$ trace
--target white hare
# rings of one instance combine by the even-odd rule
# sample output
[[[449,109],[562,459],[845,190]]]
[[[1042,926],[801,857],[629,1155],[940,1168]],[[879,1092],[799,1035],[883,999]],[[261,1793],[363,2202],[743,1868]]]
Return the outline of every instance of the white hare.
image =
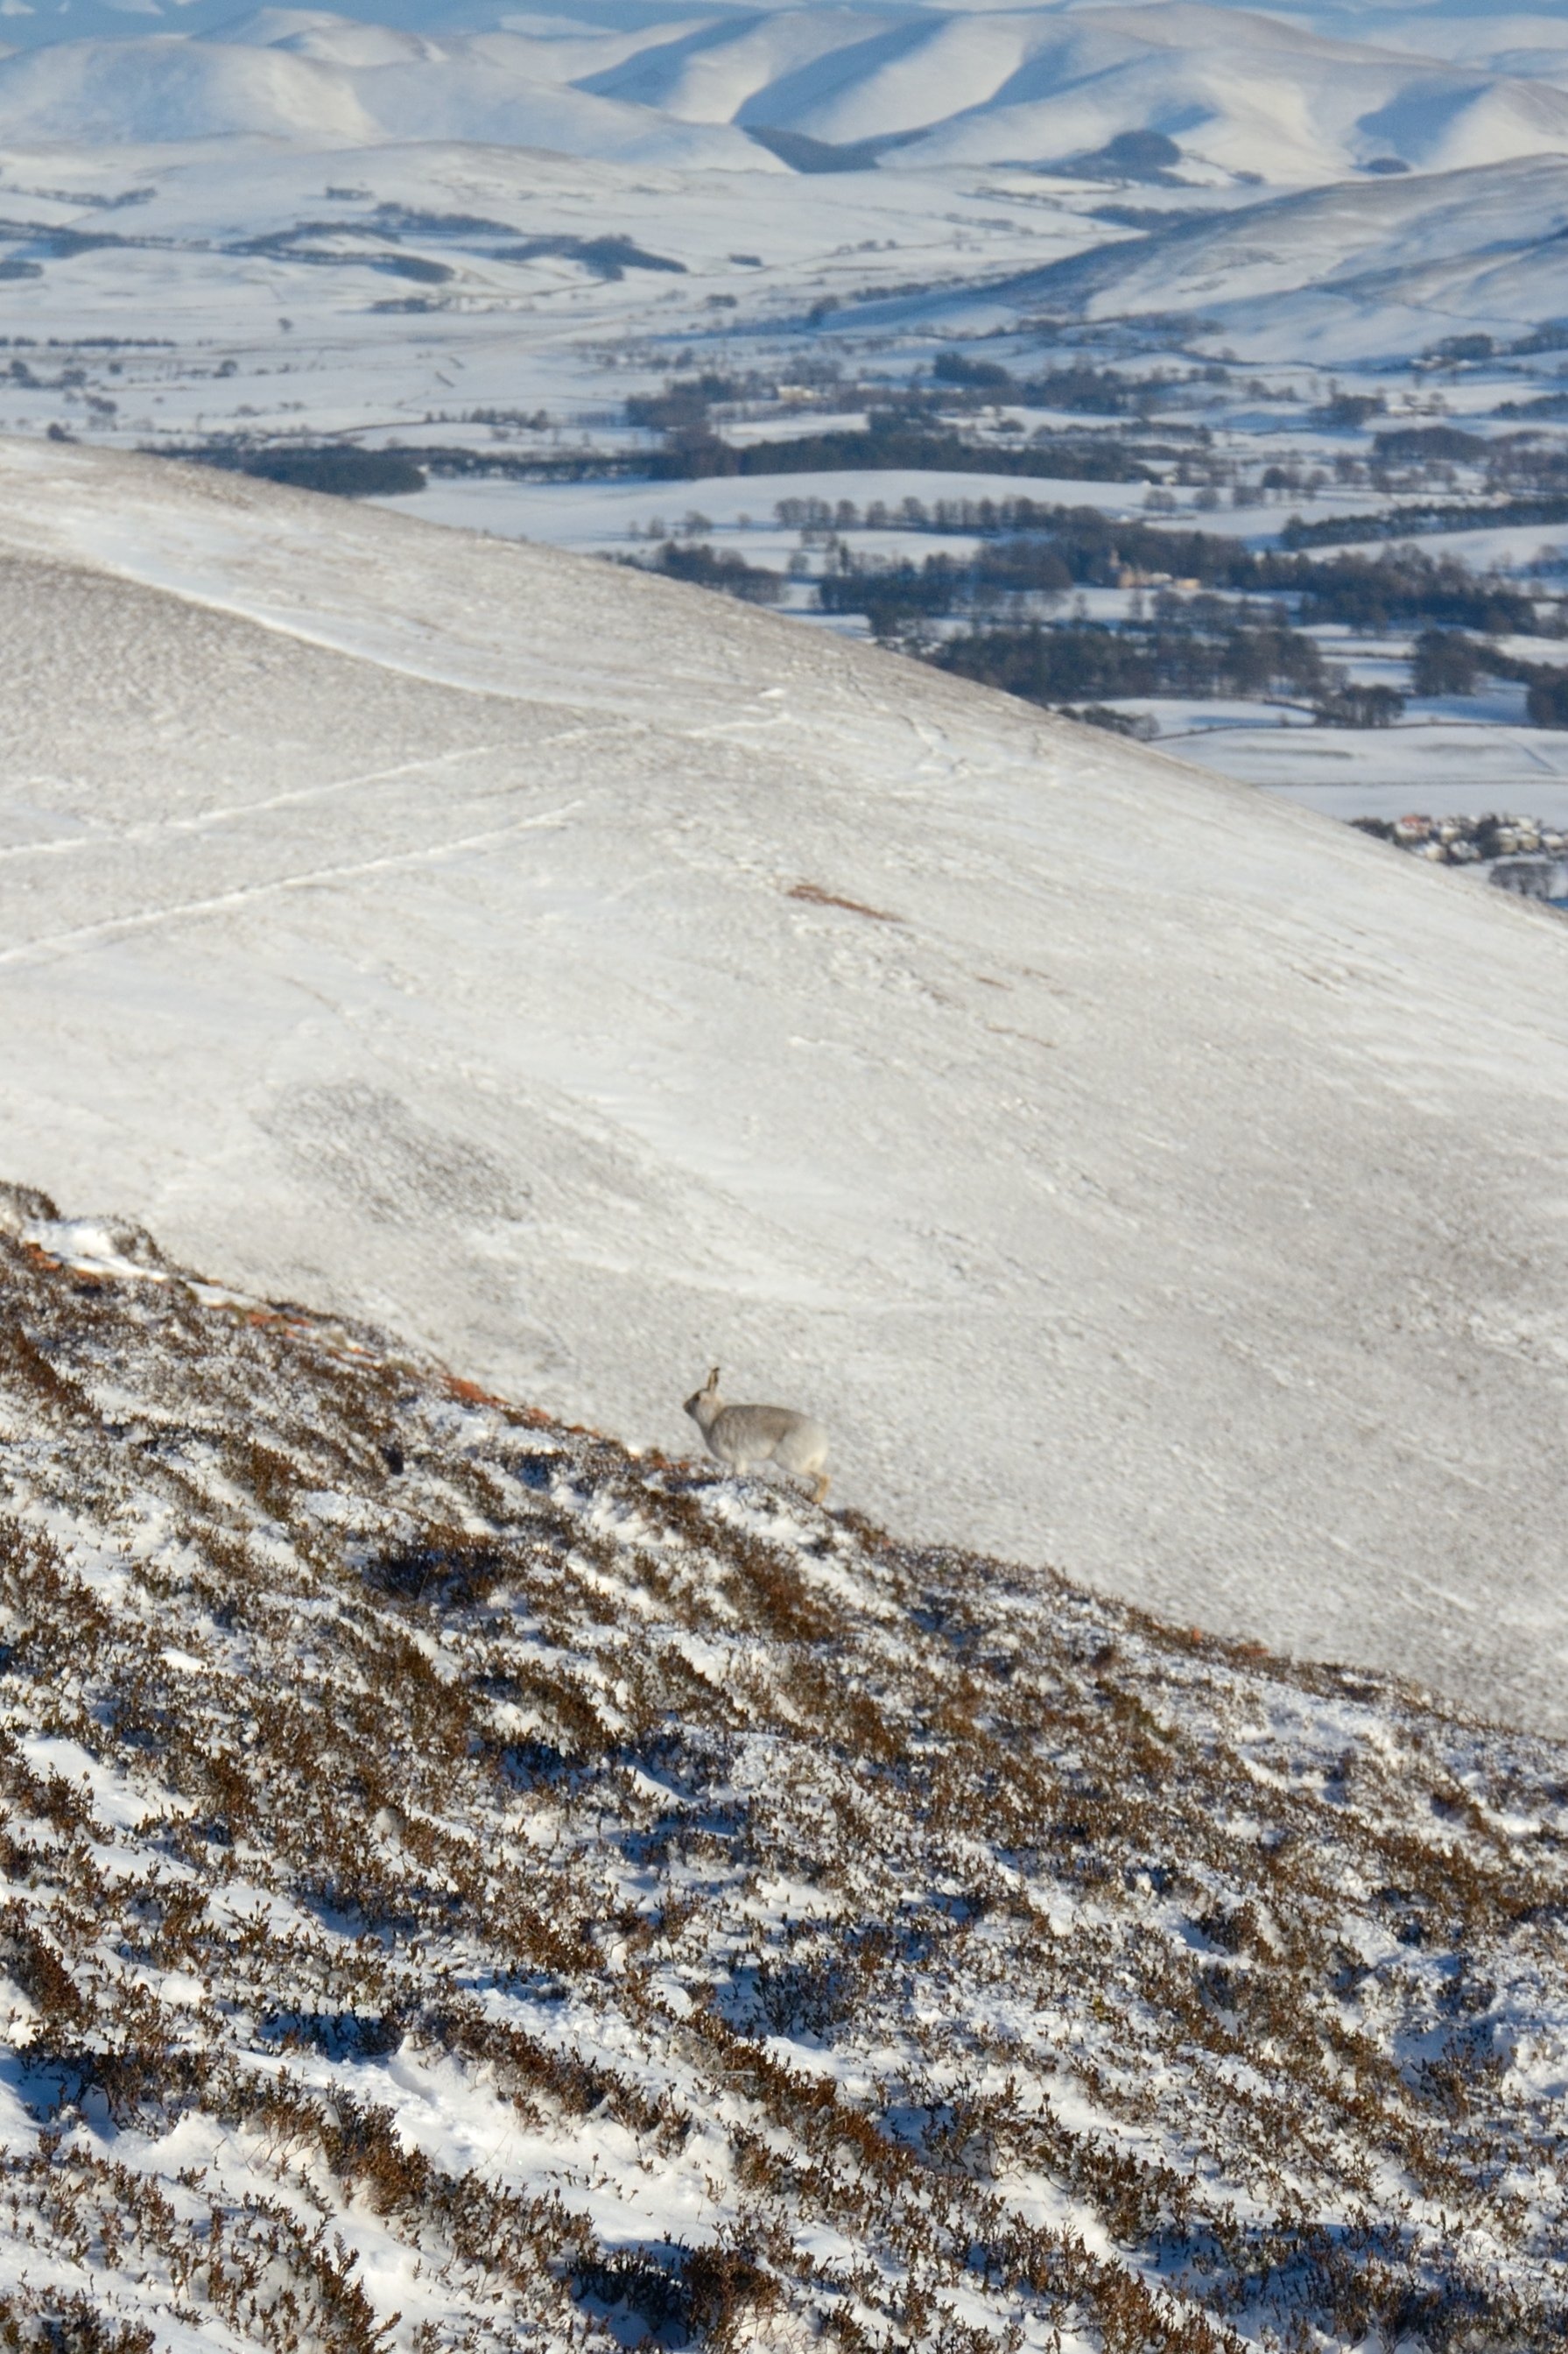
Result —
[[[697,1424],[713,1456],[742,1473],[768,1461],[811,1483],[814,1502],[822,1503],[831,1481],[823,1468],[830,1448],[827,1430],[811,1416],[777,1405],[726,1404],[718,1392],[719,1368],[714,1367],[705,1386],[685,1401],[683,1409]]]

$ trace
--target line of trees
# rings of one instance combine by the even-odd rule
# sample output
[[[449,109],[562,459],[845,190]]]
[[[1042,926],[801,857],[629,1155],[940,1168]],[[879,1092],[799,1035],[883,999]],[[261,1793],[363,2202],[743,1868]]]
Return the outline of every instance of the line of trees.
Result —
[[[705,543],[680,544],[668,540],[662,544],[652,567],[673,578],[720,590],[753,603],[770,604],[778,602],[784,588],[779,575],[766,567],[753,567],[734,552],[716,552]]]
[[[680,481],[800,472],[915,470],[1140,483],[1153,481],[1143,457],[1173,453],[1140,452],[1108,436],[1035,438],[1021,448],[1001,442],[980,445],[939,426],[892,416],[874,418],[866,427],[834,429],[789,439],[736,445],[720,439],[704,425],[672,434],[668,446],[650,458],[646,469],[652,479]]]
[[[1326,663],[1317,642],[1275,620],[1229,620],[1219,626],[1176,627],[1171,622],[1120,628],[1087,621],[979,630],[945,641],[931,651],[938,666],[1044,705],[1102,702],[1138,696],[1197,698],[1221,695],[1249,699],[1276,695],[1307,702],[1353,725],[1385,724],[1403,709],[1403,700],[1383,689],[1349,721],[1351,688]]]
[[[1156,575],[1246,596],[1293,598],[1299,621],[1336,621],[1375,637],[1420,623],[1500,635],[1535,629],[1535,604],[1496,575],[1478,575],[1454,556],[1422,556],[1419,548],[1383,548],[1375,557],[1349,553],[1325,558],[1245,547],[1213,532],[1171,532],[1139,520],[1117,520],[1090,506],[1038,506],[1033,502],[938,499],[927,513],[932,530],[974,532],[986,541],[962,567],[974,591],[1061,593],[1066,588],[1112,588],[1131,575]],[[914,567],[859,557],[849,571],[879,603],[888,600],[877,580],[892,572],[903,580]],[[797,520],[847,530],[859,521],[853,508],[817,502],[822,514]],[[908,499],[882,523],[919,525]],[[863,612],[849,591],[835,590],[840,612]],[[950,570],[954,557],[927,559]]]
[[[397,450],[366,450],[352,444],[291,445],[257,448],[235,441],[154,449],[153,454],[172,456],[332,495],[350,497],[394,496],[419,492],[427,487],[427,476],[415,455]]]
[[[1308,522],[1297,515],[1291,516],[1279,535],[1285,546],[1301,550],[1314,546],[1404,540],[1414,535],[1515,525],[1560,525],[1568,522],[1568,495],[1555,492],[1491,501],[1484,505],[1457,502],[1425,502],[1372,514],[1329,515]]]
[[[1264,594],[1298,599],[1302,621],[1340,623],[1375,634],[1425,623],[1501,634],[1536,628],[1531,599],[1494,574],[1478,575],[1454,556],[1433,557],[1405,546],[1314,558],[1298,550],[1253,550],[1218,534],[1107,515],[1094,507],[1066,507],[1022,496],[1016,499],[907,498],[890,505],[872,501],[863,512],[851,501],[781,500],[773,510],[778,520],[790,528],[897,528],[961,534],[987,541],[969,562],[975,585],[1025,592],[1117,585],[1128,570],[1242,594]],[[862,566],[869,576],[878,567],[873,558]]]
[[[1138,696],[1283,696],[1309,703],[1321,722],[1365,727],[1390,725],[1404,711],[1404,698],[1390,686],[1356,683],[1325,659],[1320,643],[1296,625],[1284,604],[1264,610],[1211,593],[1176,594],[1165,588],[1152,596],[1150,611],[1115,624],[1074,618],[1009,624],[978,621],[964,634],[924,650],[945,667],[1052,705]],[[839,548],[839,566],[814,583],[820,610],[833,614],[864,613],[879,639],[904,640],[921,624],[982,610],[997,597],[1022,591],[1065,594],[1105,554],[1097,531],[1079,537],[1021,535],[987,543],[968,559],[937,553],[921,561],[872,562]],[[1482,615],[1495,628],[1532,626],[1531,603],[1499,583],[1477,580],[1451,561],[1402,555],[1306,566],[1312,586],[1302,589],[1303,559],[1283,560],[1303,619],[1345,618],[1374,631],[1390,627],[1390,616],[1425,608]],[[1411,684],[1418,696],[1467,696],[1488,673],[1525,683],[1529,715],[1536,725],[1568,727],[1568,671],[1531,663],[1460,629],[1430,625],[1415,638]],[[777,574],[703,544],[668,542],[652,561],[666,574],[763,603],[777,601],[783,585]],[[800,527],[847,527],[845,504],[799,501]],[[1282,561],[1241,552],[1243,578],[1277,578]]]
[[[1301,624],[1338,623],[1374,635],[1422,624],[1500,634],[1531,631],[1536,627],[1532,600],[1495,576],[1478,576],[1453,557],[1432,557],[1410,549],[1387,549],[1373,557],[1352,553],[1315,560],[1298,554],[1251,550],[1214,534],[1164,531],[1139,521],[1118,522],[1093,509],[1033,509],[1041,522],[1008,532],[1002,526],[962,564],[947,556],[929,558],[924,567],[852,557],[842,578],[832,583],[832,610],[865,610],[906,601],[911,610],[949,611],[963,588],[970,597],[997,593],[1059,594],[1075,587],[1115,587],[1128,573],[1159,574],[1241,594],[1290,599]],[[925,588],[914,588],[916,574],[947,581],[952,591],[948,603],[933,605]],[[931,513],[938,527],[979,529],[941,514],[958,502],[938,502]],[[841,504],[832,527],[847,528]],[[821,502],[824,525],[831,511]]]
[[[1143,377],[1130,377],[1085,364],[1072,364],[1044,371],[1031,377],[1018,378],[1001,364],[969,358],[960,354],[943,354],[933,364],[935,382],[956,392],[970,392],[988,401],[1007,401],[1029,407],[1056,408],[1090,416],[1145,416],[1179,379],[1159,371]]]
[[[1568,669],[1533,663],[1510,654],[1498,646],[1467,636],[1462,631],[1426,630],[1416,639],[1412,657],[1412,685],[1416,695],[1465,697],[1474,693],[1483,674],[1500,678],[1526,685],[1526,713],[1532,725],[1551,728],[1568,728]]]

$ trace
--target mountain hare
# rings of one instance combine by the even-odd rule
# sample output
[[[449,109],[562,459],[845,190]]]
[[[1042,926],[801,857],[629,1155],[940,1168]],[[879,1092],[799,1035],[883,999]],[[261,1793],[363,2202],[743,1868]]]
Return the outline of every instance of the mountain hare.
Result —
[[[825,1428],[811,1416],[773,1405],[727,1405],[718,1392],[719,1368],[714,1367],[705,1385],[684,1402],[684,1410],[698,1424],[712,1456],[743,1473],[768,1461],[811,1483],[814,1502],[824,1500],[831,1480],[823,1469],[830,1442]]]

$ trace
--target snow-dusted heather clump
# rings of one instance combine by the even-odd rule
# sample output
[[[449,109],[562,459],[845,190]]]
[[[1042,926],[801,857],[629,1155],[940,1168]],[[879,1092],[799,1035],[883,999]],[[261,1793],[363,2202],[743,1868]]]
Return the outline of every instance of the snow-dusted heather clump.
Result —
[[[980,1557],[910,1548],[772,1487],[649,1456],[483,1395],[366,1331],[214,1291],[161,1263],[143,1235],[77,1223],[14,1191],[0,1222],[0,1771],[5,1779],[0,2336],[105,2349],[629,2345],[1219,2349],[1252,2344],[1543,2348],[1562,2342],[1568,1967],[1563,1939],[1568,1755],[1434,1712],[1414,1691],[1229,1647]]]

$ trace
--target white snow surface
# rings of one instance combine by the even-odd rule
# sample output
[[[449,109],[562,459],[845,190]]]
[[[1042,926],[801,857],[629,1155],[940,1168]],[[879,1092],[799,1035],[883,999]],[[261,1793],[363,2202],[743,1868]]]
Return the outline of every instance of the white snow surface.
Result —
[[[612,566],[164,462],[13,440],[0,445],[0,588],[9,654],[0,825],[0,1135],[8,1172],[50,1190],[68,1216],[129,1215],[218,1282],[385,1320],[504,1393],[673,1451],[695,1446],[679,1401],[715,1360],[730,1392],[800,1406],[829,1424],[841,1497],[906,1530],[1045,1561],[1187,1621],[1410,1671],[1485,1710],[1563,1727],[1562,1449],[1568,1364],[1568,931],[1559,919],[1409,861],[1327,821],[881,652]]]

